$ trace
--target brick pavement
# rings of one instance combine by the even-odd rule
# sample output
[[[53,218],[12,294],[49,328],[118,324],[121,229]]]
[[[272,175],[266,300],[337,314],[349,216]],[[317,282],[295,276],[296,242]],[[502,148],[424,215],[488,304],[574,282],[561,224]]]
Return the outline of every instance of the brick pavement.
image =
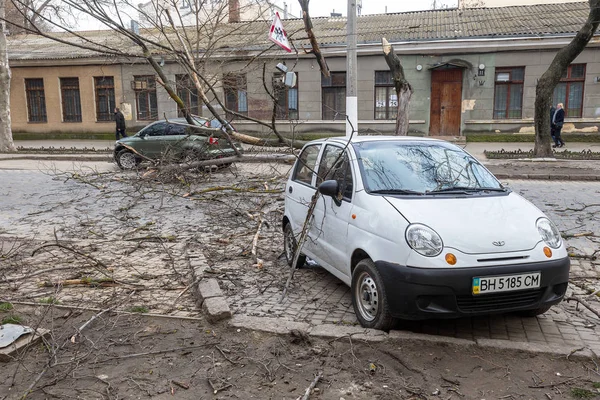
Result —
[[[563,302],[537,318],[527,318],[512,314],[438,321],[400,321],[397,328],[407,331],[469,339],[495,339],[572,347],[588,347],[600,355],[600,319],[592,313],[572,303]],[[285,300],[280,305],[281,287],[276,285],[263,287],[251,285],[241,288],[226,279],[221,282],[234,314],[291,320],[315,325],[326,324],[357,325],[350,297],[349,288],[336,278],[318,266],[310,266],[297,271],[292,285]],[[600,182],[571,182],[510,181],[509,186],[541,208],[555,221],[562,233],[600,232]],[[584,286],[597,287],[597,279],[600,275],[600,261],[572,258],[571,282],[567,295],[585,295]],[[570,252],[582,256],[592,256],[599,246],[588,237],[576,237],[566,240]],[[284,261],[280,260],[276,267],[286,269]]]

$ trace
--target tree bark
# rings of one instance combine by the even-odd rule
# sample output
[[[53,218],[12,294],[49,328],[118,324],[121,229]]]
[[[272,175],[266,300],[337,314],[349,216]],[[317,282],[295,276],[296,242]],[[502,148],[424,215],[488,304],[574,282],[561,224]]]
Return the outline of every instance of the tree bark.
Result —
[[[598,27],[600,20],[600,0],[589,0],[590,10],[587,21],[568,45],[559,50],[548,69],[537,82],[536,89],[535,112],[534,124],[535,126],[535,136],[534,157],[552,157],[550,126],[550,111],[554,89],[569,66],[574,60],[585,48],[593,36]]]
[[[386,38],[382,38],[382,46],[385,59],[391,71],[397,98],[397,111],[395,135],[402,135],[406,136],[408,134],[410,102],[413,92],[412,87],[405,77],[403,68],[400,59],[395,53],[392,47]],[[390,100],[387,98],[386,102]]]
[[[331,76],[330,75],[329,69],[325,59],[320,50],[318,42],[314,34],[312,22],[309,13],[309,0],[298,0],[301,6],[302,12],[302,16],[304,23],[306,32],[312,48],[312,51],[316,58],[323,76],[327,77]]]
[[[8,63],[7,44],[5,33],[5,10],[6,0],[0,0],[0,151],[17,151],[13,142],[11,126],[10,105],[10,83],[11,75],[10,68]]]

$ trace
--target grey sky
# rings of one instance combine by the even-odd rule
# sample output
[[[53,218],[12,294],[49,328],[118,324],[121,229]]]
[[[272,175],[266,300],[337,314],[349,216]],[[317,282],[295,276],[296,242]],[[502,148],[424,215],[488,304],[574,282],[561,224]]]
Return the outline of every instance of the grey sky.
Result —
[[[432,0],[414,0],[410,1],[388,0],[363,0],[362,15],[385,13],[386,7],[388,13],[397,12],[423,10],[430,9],[432,4]],[[331,0],[327,1],[319,0],[312,0],[309,4],[309,10],[312,16],[328,16],[335,8],[335,12],[340,12],[343,16],[347,16],[347,0]],[[291,7],[292,13],[298,15],[300,10],[298,2],[294,0],[288,0],[288,3]],[[455,6],[456,0],[448,0],[444,2]]]
[[[433,0],[414,0],[410,1],[390,0],[362,0],[363,5],[362,12],[363,15],[385,13],[387,7],[387,13],[397,12],[423,10],[430,9]],[[312,17],[325,16],[329,16],[331,12],[342,13],[343,17],[347,15],[347,0],[312,0],[309,4],[309,9]],[[103,25],[91,19],[84,16],[79,16],[77,26],[79,30],[107,29]],[[300,16],[300,7],[297,0],[287,0],[288,6],[292,14]],[[448,4],[452,6],[456,4],[456,0],[437,0]]]

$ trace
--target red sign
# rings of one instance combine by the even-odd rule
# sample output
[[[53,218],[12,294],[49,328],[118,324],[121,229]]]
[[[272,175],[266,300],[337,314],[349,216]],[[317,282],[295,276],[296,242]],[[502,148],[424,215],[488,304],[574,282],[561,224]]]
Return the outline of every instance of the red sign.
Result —
[[[288,52],[292,51],[289,44],[286,32],[283,27],[281,20],[278,13],[276,13],[273,22],[271,26],[268,38],[276,44]]]

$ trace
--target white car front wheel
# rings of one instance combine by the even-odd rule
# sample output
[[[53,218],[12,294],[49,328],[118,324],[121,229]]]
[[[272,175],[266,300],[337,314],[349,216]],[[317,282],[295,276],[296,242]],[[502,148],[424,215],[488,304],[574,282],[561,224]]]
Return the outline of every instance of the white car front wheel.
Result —
[[[383,281],[374,263],[371,259],[363,259],[358,263],[353,272],[351,289],[353,306],[358,320],[363,327],[384,330],[386,331],[390,329],[394,321],[389,309]]]

